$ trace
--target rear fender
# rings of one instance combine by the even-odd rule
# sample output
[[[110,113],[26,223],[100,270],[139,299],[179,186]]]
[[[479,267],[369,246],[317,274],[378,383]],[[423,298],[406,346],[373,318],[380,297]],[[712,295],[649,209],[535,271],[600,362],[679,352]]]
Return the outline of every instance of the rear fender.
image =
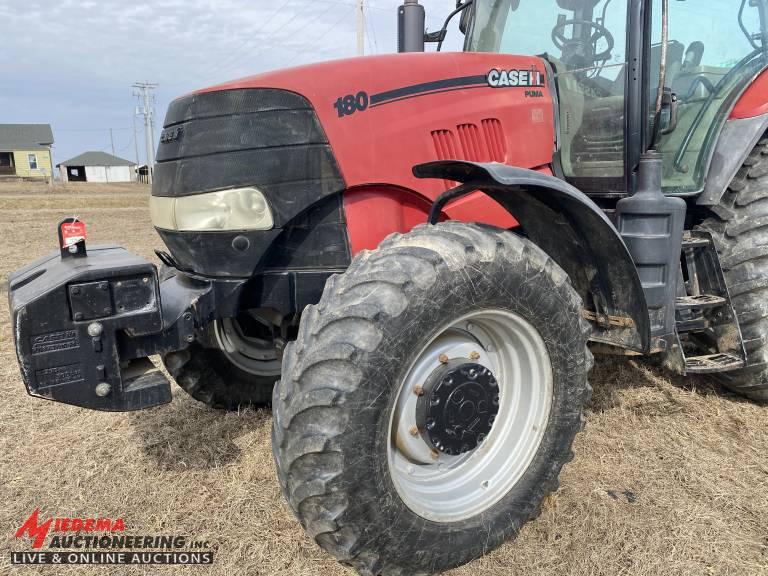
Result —
[[[698,205],[707,206],[716,206],[720,204],[722,198],[741,167],[758,142],[768,131],[768,113],[760,116],[744,118],[732,118],[725,125],[720,135],[714,151],[704,189],[696,200]]]
[[[482,191],[506,209],[520,224],[525,235],[543,250],[568,273],[573,285],[585,303],[585,316],[593,322],[593,340],[647,353],[650,349],[650,331],[647,307],[642,287],[631,256],[616,229],[601,209],[584,194],[566,182],[539,172],[498,164],[483,164],[459,161],[442,161],[418,165],[412,170],[418,178],[440,178],[463,183],[460,187],[446,193],[436,201],[431,217],[439,212],[447,202],[476,190]]]
[[[757,143],[768,131],[768,69],[758,76],[739,98],[718,138],[709,168],[704,189],[697,199],[697,204],[705,206],[717,206],[737,173]]]

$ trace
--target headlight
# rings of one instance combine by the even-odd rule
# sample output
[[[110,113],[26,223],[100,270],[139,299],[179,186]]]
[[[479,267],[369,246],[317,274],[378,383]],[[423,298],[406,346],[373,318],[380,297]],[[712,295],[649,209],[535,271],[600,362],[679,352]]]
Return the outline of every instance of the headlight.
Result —
[[[162,229],[182,231],[222,231],[245,230],[267,230],[272,228],[274,224],[271,211],[264,195],[256,188],[248,187],[174,198],[151,196],[150,201],[150,212],[153,225]]]

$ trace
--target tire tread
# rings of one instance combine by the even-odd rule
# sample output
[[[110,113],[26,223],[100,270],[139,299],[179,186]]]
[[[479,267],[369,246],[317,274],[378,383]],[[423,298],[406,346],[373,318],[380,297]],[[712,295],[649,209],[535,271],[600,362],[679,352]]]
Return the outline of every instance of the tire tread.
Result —
[[[715,215],[703,221],[699,227],[712,235],[723,264],[733,303],[739,319],[748,359],[747,368],[717,377],[723,384],[738,393],[754,400],[768,402],[768,341],[765,336],[768,332],[768,273],[768,133],[753,149],[732,181],[719,206],[712,209]]]
[[[376,348],[376,321],[382,316],[397,317],[407,305],[410,287],[416,282],[422,290],[435,281],[441,253],[448,268],[460,270],[469,257],[491,260],[502,250],[520,254],[529,266],[553,277],[558,285],[569,284],[568,276],[541,249],[511,233],[482,225],[447,222],[437,226],[418,226],[406,235],[393,234],[382,242],[379,251],[358,253],[345,274],[330,277],[320,303],[305,310],[296,341],[288,345],[285,351],[282,381],[273,392],[274,425],[273,446],[281,488],[298,519],[318,544],[346,564],[353,565],[362,575],[398,574],[401,569],[361,546],[361,534],[342,521],[350,501],[343,494],[332,489],[331,484],[342,472],[343,453],[334,440],[344,433],[348,422],[344,410],[345,397],[355,390],[362,377],[354,362],[356,354]],[[533,498],[528,517],[533,520],[540,512],[540,501],[559,486],[557,478],[564,461],[555,464],[553,476],[539,487],[539,498]],[[582,408],[592,394],[587,381],[577,397],[579,423],[584,421]],[[582,306],[580,296],[569,286],[567,306],[580,310]],[[585,344],[591,330],[588,321],[578,317]],[[350,316],[355,318],[354,331],[337,330]],[[593,365],[593,357],[585,345],[584,360],[587,370]],[[362,332],[367,336],[362,346],[356,336]],[[333,364],[333,377],[322,369]]]

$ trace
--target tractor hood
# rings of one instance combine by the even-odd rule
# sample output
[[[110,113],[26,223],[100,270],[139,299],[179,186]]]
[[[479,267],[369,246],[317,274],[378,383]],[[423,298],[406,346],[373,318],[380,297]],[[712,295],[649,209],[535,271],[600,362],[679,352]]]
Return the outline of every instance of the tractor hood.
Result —
[[[411,167],[425,162],[452,159],[510,164],[527,169],[550,165],[555,141],[552,100],[545,63],[539,58],[480,53],[420,53],[367,57],[316,64],[245,78],[188,94],[170,103],[157,153],[151,201],[152,221],[181,268],[208,275],[247,277],[262,269],[345,267],[350,256],[340,192],[378,184],[410,193],[428,206],[450,183],[415,179]]]
[[[286,90],[302,96],[311,104],[329,141],[342,175],[348,187],[372,183],[387,183],[421,191],[433,185],[436,192],[445,190],[440,184],[415,179],[411,171],[412,165],[440,159],[508,162],[520,167],[531,168],[551,163],[554,142],[553,106],[544,61],[535,57],[479,53],[410,53],[364,57],[320,63],[248,77],[202,90],[198,94],[226,90],[269,88]]]

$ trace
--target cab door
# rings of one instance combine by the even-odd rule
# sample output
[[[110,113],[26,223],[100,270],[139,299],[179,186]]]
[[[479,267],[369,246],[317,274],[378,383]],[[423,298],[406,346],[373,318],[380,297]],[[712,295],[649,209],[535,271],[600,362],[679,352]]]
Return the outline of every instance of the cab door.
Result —
[[[659,127],[661,133],[657,148],[664,157],[663,187],[666,194],[689,194],[701,191],[717,138],[735,102],[748,84],[766,67],[766,50],[763,46],[766,31],[764,27],[768,13],[768,0],[698,0],[669,2],[669,38],[666,64],[667,74],[665,85],[677,100],[677,126],[670,126],[670,109],[666,109]],[[661,47],[661,0],[653,0],[652,39],[650,66],[650,92],[655,95],[658,84]],[[654,116],[652,108],[649,112],[652,134]],[[653,97],[651,107],[656,104]]]
[[[630,44],[637,32],[630,30],[630,7],[643,6],[643,0],[475,0],[465,50],[542,56],[549,64],[553,73],[558,96],[559,148],[556,157],[556,172],[586,193],[620,197],[626,193],[627,155],[631,147],[639,148],[639,142],[628,144],[626,112],[628,76],[638,76],[635,72],[628,74]]]

